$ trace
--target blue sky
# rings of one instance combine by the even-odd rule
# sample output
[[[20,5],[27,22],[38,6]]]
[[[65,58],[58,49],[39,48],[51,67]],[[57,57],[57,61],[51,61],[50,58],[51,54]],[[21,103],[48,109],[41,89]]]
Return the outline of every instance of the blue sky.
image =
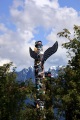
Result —
[[[80,0],[59,0],[59,3],[61,7],[68,6],[66,7],[71,7],[78,11],[80,11]]]
[[[10,11],[9,11],[11,4],[12,6],[13,0],[0,0],[0,15],[10,16],[8,15],[10,15]],[[80,0],[73,0],[75,1],[71,0],[59,0],[59,3],[61,7],[68,6],[66,7],[71,7],[78,11],[80,11]],[[23,1],[24,0],[22,0],[22,1]]]
[[[10,6],[11,6],[13,1],[11,0],[0,0],[0,15],[8,16],[9,18],[9,12]]]
[[[66,39],[60,38],[57,35],[57,33],[61,31],[65,28],[68,28],[72,33],[72,31],[74,24],[80,25],[80,0],[73,0],[75,1],[69,0],[24,0],[0,0],[0,63],[2,64],[11,61],[20,69],[24,68],[25,67],[29,67],[31,64],[33,67],[33,61],[29,54],[29,47],[32,47],[33,50],[34,48],[35,41],[40,40],[42,40],[44,47],[44,51],[49,47],[53,45],[57,40],[59,44],[58,50],[52,57],[51,56],[47,62],[46,61],[45,68],[47,69],[51,66],[66,65],[68,60],[68,59],[66,56],[66,50],[64,49],[62,49],[61,44],[68,41]]]

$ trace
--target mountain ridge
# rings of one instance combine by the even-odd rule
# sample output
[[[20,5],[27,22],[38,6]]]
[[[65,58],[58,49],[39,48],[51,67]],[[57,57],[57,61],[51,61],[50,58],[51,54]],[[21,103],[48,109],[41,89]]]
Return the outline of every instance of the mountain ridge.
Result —
[[[34,67],[32,66],[28,67],[30,68],[25,68],[20,71],[17,72],[16,70],[17,78],[17,80],[20,81],[24,81],[30,79],[32,79],[33,82],[35,82],[35,80]],[[51,77],[52,77],[56,78],[58,75],[58,73],[60,69],[62,66],[52,66],[48,69],[49,70],[44,72],[51,72]]]

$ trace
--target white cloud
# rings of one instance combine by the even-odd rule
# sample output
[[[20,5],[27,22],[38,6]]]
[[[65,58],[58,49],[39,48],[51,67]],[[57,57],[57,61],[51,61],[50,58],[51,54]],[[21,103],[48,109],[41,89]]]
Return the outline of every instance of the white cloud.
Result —
[[[8,59],[1,59],[0,57],[0,66],[1,66],[6,63],[9,63],[11,61]]]
[[[59,38],[57,35],[58,32],[62,31],[63,28],[67,28],[71,30],[72,32],[73,25],[76,24],[80,25],[80,16],[79,16],[77,11],[72,8],[65,7],[61,8],[59,5],[58,0],[18,0],[12,0],[14,1],[13,4],[10,8],[11,21],[16,27],[16,31],[13,31],[13,27],[12,29],[7,28],[5,24],[1,23],[0,26],[0,31],[2,31],[4,33],[0,35],[0,52],[1,60],[8,59],[11,61],[13,61],[19,68],[28,67],[34,64],[33,62],[34,60],[30,57],[29,52],[29,47],[30,45],[33,49],[34,48],[35,38],[34,40],[36,29],[36,28],[42,26],[40,27],[44,28],[46,32],[47,30],[52,29],[51,34],[50,32],[47,36],[46,34],[46,39],[48,40],[47,44],[44,47],[44,51],[53,44],[54,44],[55,41],[58,41],[59,45],[58,51],[52,56],[49,59],[45,64],[46,69],[48,67],[46,66],[57,65],[66,64],[67,60],[66,55],[66,50],[61,48],[61,44],[67,41],[67,40],[63,38]]]
[[[56,9],[57,8],[59,7],[58,0],[33,0],[36,4],[37,6],[44,7],[45,6]],[[28,0],[26,0],[26,1],[27,1]]]
[[[28,37],[24,35],[21,33],[18,34],[18,31],[17,33],[15,32],[9,32],[5,34],[0,36],[0,55],[2,59],[3,57],[3,60],[7,58],[8,59],[9,57],[10,61],[11,61],[16,64],[16,66],[20,67],[26,65],[28,65],[28,68],[30,66],[30,62],[27,62],[30,60],[31,62],[30,58],[31,59],[29,55],[29,46],[33,46],[29,44],[31,43],[28,43],[29,38],[30,40],[29,34]],[[25,40],[26,39],[28,40]]]

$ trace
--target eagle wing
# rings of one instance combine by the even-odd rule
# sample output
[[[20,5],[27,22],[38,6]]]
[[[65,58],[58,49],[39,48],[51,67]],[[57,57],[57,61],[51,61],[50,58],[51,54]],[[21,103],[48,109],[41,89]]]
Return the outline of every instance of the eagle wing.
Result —
[[[30,48],[29,47],[30,56],[34,59],[38,58],[37,57],[37,53]]]
[[[43,58],[43,63],[53,54],[57,51],[58,47],[58,42],[56,41],[53,46],[48,48],[44,53]]]

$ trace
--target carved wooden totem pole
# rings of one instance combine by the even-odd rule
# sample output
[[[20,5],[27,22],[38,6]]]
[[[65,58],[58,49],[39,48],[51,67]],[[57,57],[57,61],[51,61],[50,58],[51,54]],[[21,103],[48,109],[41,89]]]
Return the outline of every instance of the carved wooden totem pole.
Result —
[[[35,106],[39,114],[39,111],[43,111],[45,106],[45,100],[44,100],[42,96],[41,98],[41,94],[45,95],[45,90],[46,90],[44,82],[44,76],[45,78],[44,69],[44,64],[47,59],[53,54],[57,51],[58,47],[58,42],[54,42],[56,43],[51,47],[49,47],[43,54],[43,46],[41,41],[37,41],[36,43],[35,41],[35,45],[34,52],[30,47],[30,55],[34,60],[34,65],[35,73],[35,77],[36,91],[36,102],[35,100],[36,105]],[[45,115],[44,113],[44,117],[45,119]]]

